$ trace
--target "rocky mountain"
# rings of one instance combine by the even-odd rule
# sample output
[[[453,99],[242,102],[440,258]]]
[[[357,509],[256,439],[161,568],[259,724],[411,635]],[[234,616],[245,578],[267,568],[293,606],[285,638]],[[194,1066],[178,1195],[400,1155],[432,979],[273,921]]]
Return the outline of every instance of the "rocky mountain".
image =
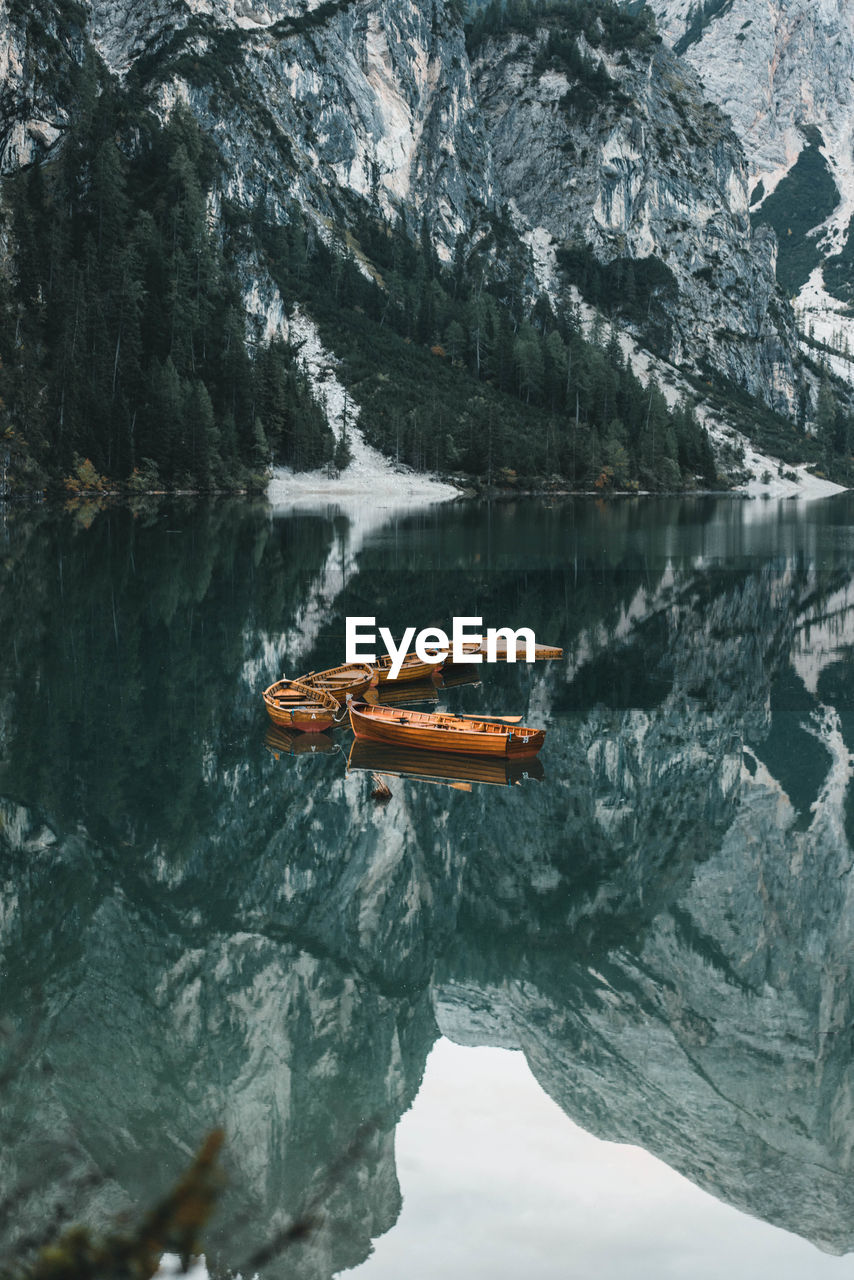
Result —
[[[689,394],[713,382],[802,424],[815,412],[817,381],[798,351],[792,314],[775,285],[775,243],[765,226],[750,227],[749,194],[753,179],[738,138],[690,65],[656,35],[646,14],[629,14],[606,2],[489,11],[476,18],[466,39],[462,10],[454,3],[402,0],[250,5],[177,0],[142,7],[103,0],[41,0],[36,7],[8,2],[2,15],[2,169],[12,175],[24,164],[61,155],[75,116],[75,90],[89,48],[131,103],[165,120],[183,103],[217,147],[221,168],[209,196],[210,219],[232,235],[251,340],[288,339],[295,280],[278,263],[274,231],[304,219],[306,233],[355,263],[365,280],[387,294],[386,311],[396,305],[386,248],[390,228],[425,229],[439,264],[463,266],[509,309],[514,334],[543,293],[559,318],[581,294],[681,374],[680,389]],[[514,368],[483,373],[480,320],[438,322],[434,303],[422,312],[425,339],[506,388],[516,388],[527,405],[542,395],[542,377],[517,348]],[[332,319],[322,329],[332,354],[355,358]],[[328,309],[308,288],[299,300],[310,319]],[[128,392],[127,417],[134,422],[136,393]],[[673,36],[672,14],[662,12],[663,29]],[[497,319],[492,341],[502,361]],[[111,374],[105,346],[103,379]],[[209,387],[217,416],[218,389]]]
[[[850,230],[854,208],[851,66],[854,49],[851,6],[845,1],[773,3],[758,7],[745,0],[653,0],[651,5],[666,41],[700,74],[706,93],[731,119],[744,148],[748,165],[754,223],[773,225],[781,242],[781,278],[788,294],[797,297],[802,327],[840,354],[831,361],[835,370],[851,380],[850,361],[838,358],[851,349],[851,322],[846,310],[852,295]]]
[[[562,14],[525,33],[511,31],[481,44],[473,67],[501,189],[522,216],[527,235],[551,261],[584,275],[574,255],[592,254],[599,262],[622,266],[622,288],[658,294],[663,332],[657,334],[649,313],[639,325],[673,364],[690,370],[711,366],[777,409],[793,416],[798,408],[793,322],[778,298],[774,282],[776,245],[764,231],[751,232],[748,214],[748,174],[730,122],[707,101],[701,85],[650,32],[625,29],[593,31],[582,20],[577,35]]]
[[[2,616],[15,616],[19,646],[4,655],[4,674],[16,672],[0,757],[4,1076],[0,1199],[15,1206],[3,1245],[35,1237],[68,1215],[98,1218],[153,1198],[211,1126],[228,1129],[230,1185],[211,1240],[211,1257],[237,1267],[308,1202],[322,1206],[323,1227],[278,1269],[317,1280],[358,1261],[399,1212],[392,1130],[414,1096],[434,1037],[522,1047],[540,1083],[576,1121],[607,1139],[639,1143],[724,1200],[841,1253],[851,1250],[851,767],[850,666],[854,597],[849,566],[822,550],[822,564],[788,525],[800,553],[780,561],[780,525],[769,520],[766,560],[740,569],[715,567],[716,528],[682,522],[680,545],[639,534],[631,512],[615,513],[604,558],[593,526],[575,511],[549,516],[561,566],[506,570],[521,523],[500,510],[489,533],[490,568],[478,568],[484,532],[463,508],[443,533],[446,566],[439,582],[423,571],[434,535],[417,517],[374,531],[331,595],[328,565],[345,560],[346,522],[308,515],[275,520],[238,505],[137,524],[126,512],[106,514],[84,539],[69,538],[68,518],[15,528],[3,564]],[[501,595],[567,649],[564,664],[490,676],[492,688],[550,726],[545,781],[465,793],[394,779],[388,806],[371,804],[373,779],[331,754],[269,753],[248,692],[281,666],[275,635],[294,660],[311,666],[366,591],[396,607],[453,608],[475,581],[486,605]],[[61,643],[48,625],[52,600],[31,583],[53,581],[60,563],[68,619]],[[574,601],[563,632],[554,635],[554,595],[560,583]],[[758,554],[764,533],[745,521],[740,544]],[[367,1119],[372,1135],[342,1164],[342,1153]],[[53,714],[34,716],[32,697]]]

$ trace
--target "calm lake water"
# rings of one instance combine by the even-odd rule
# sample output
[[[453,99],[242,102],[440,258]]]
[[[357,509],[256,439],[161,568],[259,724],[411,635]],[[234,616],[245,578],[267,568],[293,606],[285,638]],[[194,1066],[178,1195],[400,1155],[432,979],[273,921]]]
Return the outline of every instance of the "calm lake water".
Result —
[[[267,1267],[270,1277],[491,1277],[854,1277],[854,551],[854,500],[846,496],[813,504],[715,499],[469,503],[408,513],[374,507],[273,512],[265,503],[170,504],[137,510],[5,511],[0,531],[0,1258],[70,1218],[99,1222],[156,1200],[214,1126],[226,1128],[229,1186],[209,1233],[208,1268],[249,1268],[253,1253],[304,1211],[315,1213],[317,1228]],[[549,730],[538,767],[473,783],[447,765],[354,756],[343,729],[315,741],[270,734],[259,693],[273,679],[342,661],[345,618],[358,613],[400,631],[479,614],[487,625],[527,625],[566,652],[562,662],[465,670],[418,705],[518,715]],[[386,804],[371,799],[379,770],[392,791]]]

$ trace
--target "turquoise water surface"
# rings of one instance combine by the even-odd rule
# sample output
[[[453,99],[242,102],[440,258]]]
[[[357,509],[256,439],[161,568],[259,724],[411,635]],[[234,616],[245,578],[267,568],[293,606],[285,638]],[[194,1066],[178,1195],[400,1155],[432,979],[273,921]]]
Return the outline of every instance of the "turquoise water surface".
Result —
[[[229,1185],[207,1236],[209,1271],[246,1268],[261,1245],[309,1210],[313,1229],[267,1266],[266,1275],[323,1278],[360,1266],[366,1276],[786,1277],[854,1274],[854,960],[854,675],[854,504],[845,496],[812,504],[707,498],[464,503],[405,512],[370,507],[272,510],[263,503],[167,504],[149,509],[7,510],[0,523],[0,1081],[2,1254],[12,1254],[63,1220],[103,1221],[150,1205],[182,1171],[207,1131],[225,1127]],[[478,614],[486,625],[527,625],[565,651],[561,662],[484,668],[422,692],[420,706],[518,715],[548,732],[537,767],[485,781],[351,757],[352,735],[343,727],[315,741],[271,735],[259,694],[272,679],[342,662],[345,617],[370,614],[396,633]],[[378,772],[392,795],[377,803]]]

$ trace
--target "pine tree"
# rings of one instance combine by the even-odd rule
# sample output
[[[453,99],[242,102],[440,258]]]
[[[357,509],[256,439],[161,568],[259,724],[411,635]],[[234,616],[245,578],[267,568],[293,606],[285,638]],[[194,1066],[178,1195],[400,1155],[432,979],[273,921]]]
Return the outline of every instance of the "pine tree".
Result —
[[[535,401],[541,398],[544,387],[545,370],[541,342],[536,332],[530,324],[524,324],[514,345],[514,355],[519,393],[526,403],[530,403],[533,396]]]
[[[828,462],[832,456],[834,448],[834,440],[836,428],[837,404],[826,371],[822,378],[818,395],[816,419],[816,433],[821,451]]]
[[[334,464],[336,468],[339,472],[345,470],[349,465],[352,459],[352,451],[346,430],[343,427],[335,446],[333,458]]]
[[[186,468],[194,482],[204,489],[210,488],[212,479],[212,458],[216,454],[215,423],[214,411],[210,396],[203,382],[197,379],[185,389],[183,410]]]

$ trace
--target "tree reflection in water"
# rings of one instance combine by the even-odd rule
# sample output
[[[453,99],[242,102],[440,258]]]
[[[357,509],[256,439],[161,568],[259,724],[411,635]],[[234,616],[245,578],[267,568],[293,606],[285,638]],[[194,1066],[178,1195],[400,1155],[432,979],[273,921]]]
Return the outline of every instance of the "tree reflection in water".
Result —
[[[86,528],[46,511],[12,513],[0,571],[0,828],[2,999],[12,1055],[2,1083],[0,1200],[17,1196],[14,1220],[2,1226],[4,1251],[57,1216],[98,1218],[153,1202],[211,1128],[225,1126],[229,1184],[211,1231],[210,1256],[233,1267],[290,1225],[307,1195],[320,1195],[322,1223],[288,1254],[287,1274],[321,1278],[359,1262],[401,1209],[394,1162],[394,1126],[412,1101],[436,1036],[520,1046],[541,1085],[575,1121],[600,1136],[642,1145],[724,1200],[837,1251],[851,1250],[852,875],[850,778],[854,701],[848,656],[854,605],[847,499],[810,508],[706,500],[449,508],[360,525],[330,511],[273,519],[264,504],[171,505],[148,514],[105,510]],[[443,625],[456,613],[533,629],[566,651],[563,663],[498,668],[436,695],[453,710],[517,712],[548,726],[542,779],[495,787],[456,773],[429,783],[426,762],[345,761],[350,748],[300,753],[298,741],[272,742],[257,693],[275,677],[340,661],[346,615],[374,614],[396,633],[412,622]],[[368,1116],[380,1118],[351,1165],[330,1181]],[[375,773],[395,776],[387,805],[370,803]]]

